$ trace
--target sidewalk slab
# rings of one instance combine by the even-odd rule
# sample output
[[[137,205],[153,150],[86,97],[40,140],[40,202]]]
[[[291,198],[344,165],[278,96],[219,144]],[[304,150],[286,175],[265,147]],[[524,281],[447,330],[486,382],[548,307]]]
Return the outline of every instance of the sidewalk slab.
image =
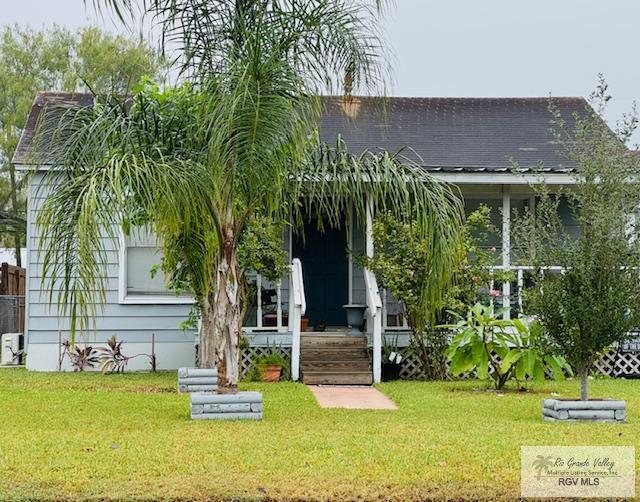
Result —
[[[308,387],[316,399],[320,407],[327,408],[362,409],[393,410],[398,409],[397,405],[389,398],[381,392],[373,387],[353,386],[316,386],[308,385]]]

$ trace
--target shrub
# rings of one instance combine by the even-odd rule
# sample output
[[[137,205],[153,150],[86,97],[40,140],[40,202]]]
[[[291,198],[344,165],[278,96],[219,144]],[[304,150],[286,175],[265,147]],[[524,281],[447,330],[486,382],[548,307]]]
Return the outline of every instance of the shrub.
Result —
[[[430,284],[433,268],[431,246],[420,237],[416,223],[401,222],[389,214],[382,214],[374,221],[373,234],[375,249],[373,258],[360,257],[361,263],[373,271],[383,287],[389,289],[393,296],[403,307],[412,335],[411,340],[412,350],[419,358],[423,374],[429,379],[445,379],[447,374],[445,352],[448,343],[447,334],[434,328],[434,324],[454,320],[446,313],[452,311],[464,316],[470,305],[478,301],[488,301],[491,282],[500,283],[511,279],[512,273],[490,270],[489,266],[494,264],[493,252],[483,247],[489,235],[498,231],[491,223],[490,209],[482,204],[478,209],[469,215],[462,230],[459,248],[450,250],[456,255],[455,265],[450,272],[450,280],[443,284],[437,301],[425,302],[424,291]]]
[[[528,323],[521,319],[505,320],[497,318],[491,308],[478,303],[470,309],[466,318],[461,318],[457,324],[445,326],[452,329],[456,332],[446,353],[451,364],[450,372],[456,376],[475,370],[479,379],[484,380],[491,379],[496,389],[502,389],[509,380],[514,378],[519,382],[530,380],[544,380],[546,373],[557,379],[564,379],[564,371],[571,371],[564,358],[547,352],[549,347],[545,342],[538,322]]]

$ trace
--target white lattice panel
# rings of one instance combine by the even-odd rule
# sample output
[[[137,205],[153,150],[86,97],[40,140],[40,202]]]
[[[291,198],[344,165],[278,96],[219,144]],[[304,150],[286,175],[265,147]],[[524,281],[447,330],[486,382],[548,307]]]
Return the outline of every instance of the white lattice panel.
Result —
[[[640,375],[640,353],[634,352],[627,352],[625,353],[612,350],[603,355],[594,365],[594,368],[602,374],[613,377],[620,377],[634,375]],[[421,379],[422,373],[418,357],[410,352],[405,352],[404,358],[401,364],[400,375],[402,379]],[[475,372],[471,372],[456,378],[464,379],[471,378],[475,378]],[[494,371],[490,367],[489,372]]]
[[[274,349],[271,347],[250,347],[242,350],[241,355],[241,360],[240,377],[243,378],[251,367],[253,360],[259,357],[271,354]],[[276,350],[286,359],[290,362],[291,358],[291,348],[277,348]]]

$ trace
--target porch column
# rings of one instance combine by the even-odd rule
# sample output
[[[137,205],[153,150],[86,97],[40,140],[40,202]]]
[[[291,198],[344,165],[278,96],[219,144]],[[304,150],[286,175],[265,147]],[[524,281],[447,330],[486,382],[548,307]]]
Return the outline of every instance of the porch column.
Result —
[[[367,301],[369,313],[369,318],[372,324],[371,328],[372,334],[373,356],[373,382],[378,384],[381,380],[381,364],[382,342],[382,309],[377,307],[375,303],[371,297],[373,292],[367,290]],[[369,194],[367,195],[366,204],[366,253],[367,257],[373,257],[374,251],[373,228],[373,202]],[[379,296],[376,284],[374,295]],[[370,288],[371,284],[367,284],[367,288]],[[366,275],[370,271],[364,271]]]
[[[510,263],[511,241],[510,237],[511,225],[510,217],[511,209],[511,187],[508,185],[503,185],[502,192],[502,269],[507,272],[510,268]],[[510,319],[511,314],[510,309],[510,302],[511,286],[510,282],[505,282],[502,287],[503,299],[503,305],[504,309],[503,316],[504,319]]]

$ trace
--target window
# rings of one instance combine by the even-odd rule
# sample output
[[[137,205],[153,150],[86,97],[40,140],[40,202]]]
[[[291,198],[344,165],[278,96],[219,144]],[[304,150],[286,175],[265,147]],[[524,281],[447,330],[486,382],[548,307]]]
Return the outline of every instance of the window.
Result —
[[[155,236],[143,228],[133,229],[129,235],[121,234],[120,245],[119,290],[119,302],[127,304],[177,304],[192,303],[193,299],[186,295],[177,295],[166,287],[166,278],[162,271],[156,268],[152,274],[152,269],[161,263],[162,253]]]

